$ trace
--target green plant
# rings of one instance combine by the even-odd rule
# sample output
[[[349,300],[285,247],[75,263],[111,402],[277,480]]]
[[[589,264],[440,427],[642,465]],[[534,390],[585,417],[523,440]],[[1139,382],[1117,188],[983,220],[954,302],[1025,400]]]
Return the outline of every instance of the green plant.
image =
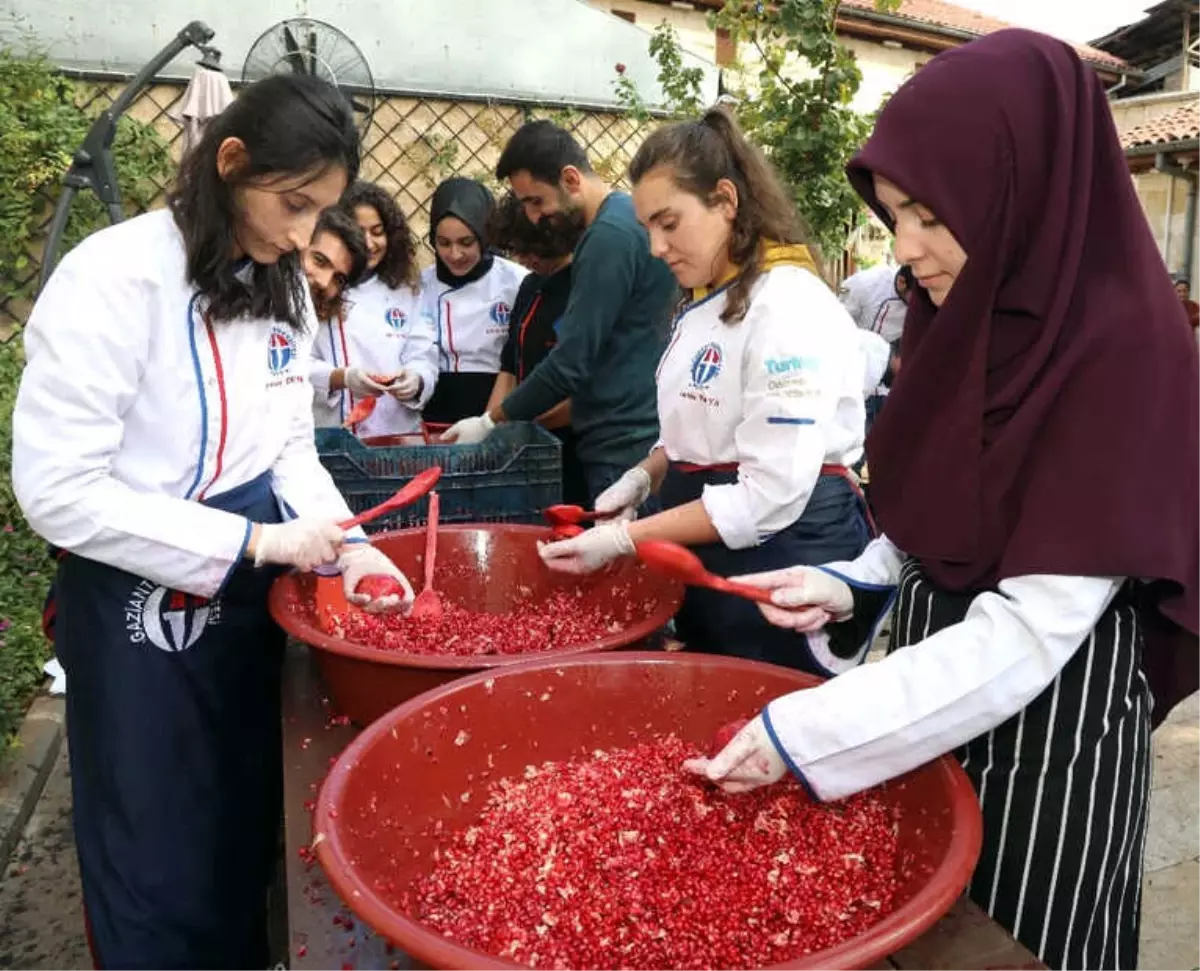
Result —
[[[726,0],[724,8],[710,16],[710,27],[726,31],[739,48],[751,54],[754,61],[726,74],[740,122],[750,138],[763,149],[793,193],[798,209],[817,242],[830,257],[841,252],[850,231],[862,217],[862,205],[844,177],[845,164],[869,134],[871,120],[850,107],[862,79],[853,54],[839,43],[836,32],[837,0],[778,0],[770,4],[755,0]],[[650,50],[660,69],[659,81],[665,96],[664,108],[672,117],[694,117],[700,109],[700,75],[685,71],[677,38],[665,24],[652,37]],[[615,84],[619,101],[632,115],[649,111],[634,87],[620,71]],[[894,10],[900,0],[875,0],[879,10]]]
[[[31,295],[34,262],[39,258],[44,224],[75,152],[79,148],[94,115],[79,109],[80,87],[57,73],[42,51],[30,42],[22,51],[12,47],[0,47],[0,301]],[[150,126],[127,116],[120,119],[113,147],[125,210],[131,215],[148,208],[172,170],[167,142]],[[108,221],[101,205],[92,193],[85,192],[76,197],[63,240],[63,252]]]
[[[43,678],[42,667],[52,652],[40,629],[42,606],[53,568],[45,543],[25,523],[13,494],[8,465],[12,442],[11,419],[23,358],[19,339],[0,344],[0,453],[5,470],[0,477],[0,545],[5,553],[0,558],[0,743],[11,736]]]

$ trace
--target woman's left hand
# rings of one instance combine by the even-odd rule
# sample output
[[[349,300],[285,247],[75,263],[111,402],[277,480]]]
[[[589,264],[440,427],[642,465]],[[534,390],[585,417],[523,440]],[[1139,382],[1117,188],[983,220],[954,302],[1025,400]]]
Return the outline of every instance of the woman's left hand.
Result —
[[[548,543],[539,543],[539,554],[546,565],[556,571],[574,574],[585,574],[595,572],[614,560],[624,556],[634,555],[636,551],[634,543],[629,534],[628,523],[616,522],[596,526],[571,539]]]
[[[351,542],[343,545],[338,564],[343,576],[344,592],[347,601],[371,613],[391,612],[398,609],[407,611],[413,603],[414,595],[410,582],[404,574],[387,556],[367,542]],[[390,595],[373,599],[367,594],[356,592],[356,587],[366,576],[383,575],[394,579],[404,588],[404,596]]]

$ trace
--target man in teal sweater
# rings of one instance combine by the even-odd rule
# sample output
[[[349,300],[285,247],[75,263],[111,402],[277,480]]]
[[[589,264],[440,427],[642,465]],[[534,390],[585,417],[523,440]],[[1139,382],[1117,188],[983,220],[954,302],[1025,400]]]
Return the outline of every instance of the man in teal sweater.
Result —
[[[650,254],[647,233],[637,221],[630,196],[613,190],[593,171],[583,150],[568,132],[545,120],[526,123],[510,140],[497,164],[497,178],[507,179],[532,222],[572,223],[586,228],[574,253],[570,300],[558,327],[558,343],[520,385],[487,414],[459,421],[442,439],[464,444],[482,441],[499,422],[534,420],[562,401],[570,398],[572,426],[578,438],[577,452],[592,500],[647,454],[658,439],[655,371],[666,341],[670,313],[678,292],[670,268]]]

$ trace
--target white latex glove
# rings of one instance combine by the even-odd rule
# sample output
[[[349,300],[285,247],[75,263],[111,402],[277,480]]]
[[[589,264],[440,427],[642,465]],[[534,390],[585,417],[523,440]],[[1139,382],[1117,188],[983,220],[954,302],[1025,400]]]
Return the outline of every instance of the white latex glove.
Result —
[[[271,564],[294,567],[307,572],[318,566],[333,563],[337,560],[345,534],[336,521],[310,518],[301,518],[278,524],[261,524],[255,550],[254,563],[256,567]]]
[[[610,562],[620,557],[634,555],[636,551],[625,521],[598,525],[573,538],[549,543],[539,543],[538,550],[543,562],[552,570],[573,574],[588,574],[600,569]]]
[[[344,370],[343,382],[347,390],[360,397],[378,397],[387,391],[388,387],[375,381],[364,368],[350,367]]]
[[[442,434],[439,441],[443,443],[465,444],[476,444],[485,440],[495,427],[495,423],[487,413],[480,416],[464,419],[454,424]]]
[[[823,571],[805,565],[782,570],[733,578],[740,582],[772,590],[773,605],[760,604],[759,608],[770,624],[802,633],[809,633],[820,629],[831,621],[838,622],[849,619],[853,613],[853,594],[847,583]]]
[[[639,465],[626,472],[614,483],[602,492],[596,499],[594,505],[595,511],[601,513],[612,513],[619,512],[619,518],[627,522],[637,518],[637,510],[650,494],[652,483],[649,473]]]
[[[400,371],[387,388],[388,393],[399,401],[407,401],[417,397],[422,389],[422,377],[411,369],[405,368]]]
[[[366,542],[345,543],[338,559],[338,566],[342,573],[345,597],[347,601],[358,606],[371,613],[381,613],[401,609],[408,610],[415,598],[410,582],[402,571],[382,552]],[[394,577],[406,591],[403,597],[391,595],[372,600],[368,595],[355,592],[358,583],[368,575],[383,575]]]
[[[787,774],[787,767],[783,757],[770,739],[761,714],[751,721],[712,759],[700,758],[684,761],[684,770],[703,777],[716,784],[728,793],[742,793],[779,781]]]

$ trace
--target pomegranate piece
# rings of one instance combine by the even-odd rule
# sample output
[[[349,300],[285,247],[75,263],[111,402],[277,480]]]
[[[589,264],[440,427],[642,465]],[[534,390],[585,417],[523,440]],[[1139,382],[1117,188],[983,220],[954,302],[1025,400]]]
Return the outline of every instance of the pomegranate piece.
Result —
[[[355,594],[364,594],[375,600],[388,596],[398,596],[402,599],[406,596],[406,591],[400,582],[393,577],[385,574],[372,574],[364,577],[355,585]]]
[[[729,722],[718,729],[709,745],[708,758],[713,758],[728,745],[737,734],[749,723],[749,719],[742,718]]]
[[[580,535],[585,531],[583,527],[577,524],[558,524],[553,527],[551,532],[553,540],[558,541],[574,538]]]
[[[404,889],[386,888],[381,892],[397,907],[454,942],[530,967],[660,969],[707,967],[760,968],[793,960],[855,937],[892,912],[900,869],[894,810],[877,792],[860,794],[834,804],[813,803],[793,779],[736,797],[699,784],[680,770],[681,761],[699,754],[694,746],[670,735],[564,762],[528,766],[521,777],[503,779],[490,788],[480,816],[448,838],[439,820],[428,835],[439,839],[430,870]]]
[[[376,383],[385,387],[389,385],[393,380],[393,376],[385,374],[368,374],[369,378]]]

